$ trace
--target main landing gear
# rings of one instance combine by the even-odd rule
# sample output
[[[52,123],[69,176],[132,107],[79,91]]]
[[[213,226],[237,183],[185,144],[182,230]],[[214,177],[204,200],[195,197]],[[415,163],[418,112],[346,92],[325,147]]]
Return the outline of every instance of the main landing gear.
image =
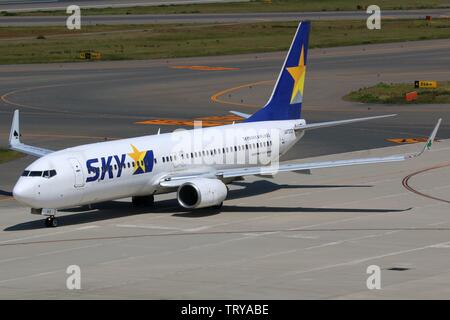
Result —
[[[56,217],[54,216],[50,216],[45,219],[45,223],[46,227],[51,227],[53,228],[58,226],[58,221]]]
[[[132,199],[132,205],[135,207],[154,206],[154,196],[152,195],[148,195],[150,196],[133,196]]]

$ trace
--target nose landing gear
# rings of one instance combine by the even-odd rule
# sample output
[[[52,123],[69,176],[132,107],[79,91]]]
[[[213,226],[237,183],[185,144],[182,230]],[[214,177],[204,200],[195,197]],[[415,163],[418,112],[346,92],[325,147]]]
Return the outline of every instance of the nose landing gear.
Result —
[[[45,226],[48,227],[57,227],[58,225],[58,221],[56,217],[54,216],[57,214],[57,210],[56,209],[52,209],[44,208],[40,209],[32,208],[31,210],[31,214],[34,214],[46,216],[48,217],[45,220]]]
[[[58,221],[56,217],[54,216],[50,216],[45,219],[45,223],[46,227],[57,227],[58,225]]]

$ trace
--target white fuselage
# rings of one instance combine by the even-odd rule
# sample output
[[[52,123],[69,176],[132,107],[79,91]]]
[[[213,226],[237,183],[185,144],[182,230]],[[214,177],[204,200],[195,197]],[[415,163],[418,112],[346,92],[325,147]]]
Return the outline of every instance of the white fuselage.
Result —
[[[161,179],[179,172],[187,173],[210,172],[226,168],[255,166],[268,164],[263,161],[269,155],[276,159],[287,151],[301,138],[302,134],[295,133],[294,128],[305,124],[304,119],[292,120],[242,123],[209,128],[201,128],[169,133],[83,145],[58,151],[40,158],[27,167],[24,176],[20,177],[14,188],[13,195],[17,200],[34,208],[46,208],[59,209],[134,196],[141,196],[174,191],[173,188],[164,188],[160,186]]]

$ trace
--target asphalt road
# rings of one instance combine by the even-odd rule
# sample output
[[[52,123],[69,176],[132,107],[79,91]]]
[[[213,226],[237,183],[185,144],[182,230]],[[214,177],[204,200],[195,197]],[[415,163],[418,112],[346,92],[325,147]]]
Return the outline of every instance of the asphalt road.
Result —
[[[170,23],[239,23],[256,22],[279,21],[323,20],[352,20],[367,19],[368,16],[365,11],[340,11],[336,12],[311,12],[247,13],[211,14],[164,14],[156,15],[152,14],[134,15],[111,15],[89,16],[82,16],[82,23],[86,25],[105,24],[137,24]],[[51,25],[65,25],[67,16],[24,16],[12,17],[1,17],[0,22],[0,26],[28,26]],[[429,15],[435,18],[450,17],[450,9],[428,9],[424,10],[386,10],[382,11],[382,19],[425,19],[425,16]]]
[[[7,1],[4,3],[0,4],[0,11],[14,12],[48,10],[65,10],[68,5],[77,5],[81,8],[129,7],[136,6],[151,6],[170,5],[193,4],[209,3],[230,2],[244,2],[249,0],[134,0],[130,1],[122,0],[71,0],[25,1]]]
[[[233,187],[233,193],[221,212],[204,211],[189,213],[177,208],[173,194],[158,197],[155,209],[132,210],[127,200],[97,205],[91,210],[83,208],[66,211],[61,218],[62,227],[50,230],[43,228],[42,218],[29,215],[28,210],[7,196],[19,174],[34,158],[28,157],[1,165],[0,194],[0,298],[38,297],[43,298],[282,298],[449,298],[448,248],[449,234],[448,203],[413,194],[402,187],[402,178],[413,172],[448,162],[448,142],[436,143],[437,150],[412,163],[317,171],[311,176],[288,174],[272,180],[250,179]],[[283,53],[165,60],[0,66],[0,141],[6,146],[12,111],[17,108],[22,112],[21,126],[24,142],[54,149],[113,138],[129,137],[155,133],[159,126],[137,125],[135,121],[162,119],[174,120],[227,115],[228,109],[251,113],[267,99],[284,57]],[[450,76],[449,40],[428,41],[310,50],[302,116],[309,122],[324,121],[383,114],[398,113],[397,117],[376,121],[314,131],[308,134],[284,159],[302,158],[392,146],[385,138],[427,137],[438,117],[444,118],[438,139],[450,138],[450,105],[379,106],[347,102],[340,98],[350,90],[380,82],[398,82],[422,79],[448,80]],[[448,166],[413,177],[412,185],[424,192],[448,200]],[[85,272],[84,291],[70,292],[64,288],[67,264],[79,264]],[[385,291],[369,292],[365,286],[365,268],[374,262],[383,268]],[[412,145],[327,157],[323,159],[413,152],[421,146]],[[240,68],[228,71],[204,71],[173,68],[191,65]],[[388,271],[392,267],[407,268],[404,272]],[[175,126],[161,126],[162,132],[173,130]],[[221,103],[211,102],[213,94],[220,98]]]

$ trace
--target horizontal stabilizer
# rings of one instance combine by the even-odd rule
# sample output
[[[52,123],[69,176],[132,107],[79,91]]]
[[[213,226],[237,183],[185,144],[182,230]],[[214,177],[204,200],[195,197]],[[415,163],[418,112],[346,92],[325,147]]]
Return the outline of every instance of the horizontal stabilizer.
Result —
[[[237,116],[241,117],[245,119],[249,118],[252,115],[236,111],[228,111],[231,113]]]

